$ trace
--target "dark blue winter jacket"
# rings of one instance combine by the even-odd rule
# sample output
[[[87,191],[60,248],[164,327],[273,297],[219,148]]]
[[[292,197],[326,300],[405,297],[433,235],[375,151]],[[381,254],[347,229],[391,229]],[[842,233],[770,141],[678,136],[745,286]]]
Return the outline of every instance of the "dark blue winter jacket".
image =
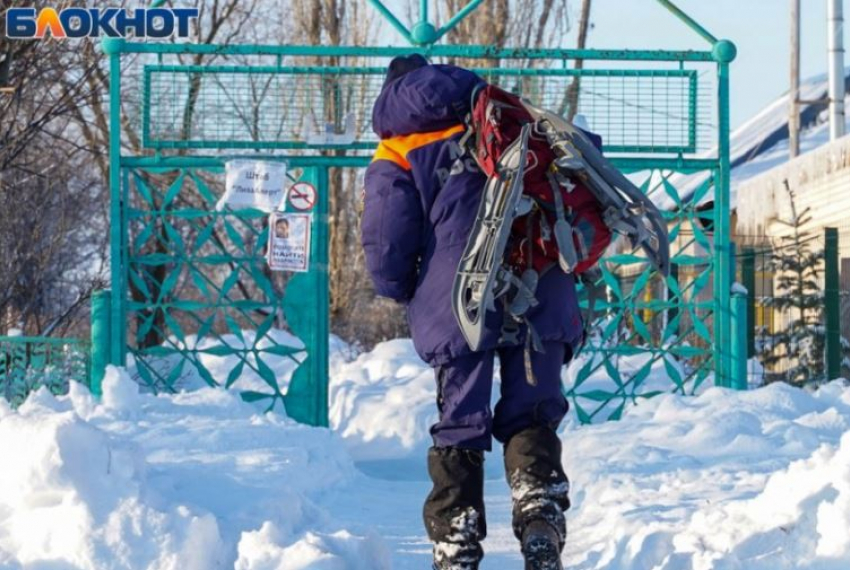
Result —
[[[405,303],[414,344],[420,356],[431,365],[443,364],[455,357],[470,352],[451,309],[451,294],[453,279],[475,218],[486,178],[468,155],[463,154],[458,143],[464,130],[461,117],[468,112],[473,88],[484,81],[470,71],[450,65],[425,65],[393,79],[391,73],[374,105],[373,127],[381,142],[365,176],[365,200],[361,237],[367,264],[378,294]],[[541,339],[577,344],[583,331],[577,303],[574,278],[555,267],[542,276],[537,295],[540,305],[527,313]],[[485,339],[482,350],[496,347],[503,321],[501,313],[487,313]]]

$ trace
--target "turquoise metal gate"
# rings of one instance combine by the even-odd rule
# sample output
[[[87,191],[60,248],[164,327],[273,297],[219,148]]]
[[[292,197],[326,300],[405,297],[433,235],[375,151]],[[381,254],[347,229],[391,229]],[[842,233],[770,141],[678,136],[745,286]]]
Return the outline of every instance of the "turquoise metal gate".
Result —
[[[224,165],[222,160],[196,157],[179,166],[122,166],[120,225],[122,241],[113,259],[122,260],[113,271],[113,279],[128,295],[113,300],[114,337],[112,358],[120,362],[130,353],[139,381],[155,391],[175,391],[199,379],[208,385],[239,389],[244,400],[265,402],[269,410],[282,403],[291,418],[315,425],[327,425],[328,299],[326,268],[328,248],[326,170],[303,166],[297,179],[317,187],[319,199],[312,215],[309,270],[282,281],[267,269],[265,248],[269,238],[268,214],[253,209],[216,211]],[[119,338],[129,330],[132,339]]]
[[[369,125],[371,106],[389,58],[416,50],[436,61],[454,60],[546,107],[566,113],[574,103],[565,96],[573,81],[580,82],[578,110],[605,140],[605,151],[651,195],[665,206],[673,244],[673,275],[662,280],[640,256],[620,247],[604,261],[602,281],[610,295],[597,309],[596,333],[566,390],[581,421],[619,417],[626,403],[664,391],[692,393],[710,377],[719,385],[731,385],[729,194],[729,65],[736,53],[731,42],[717,40],[681,13],[675,12],[712,44],[708,51],[667,51],[494,49],[486,46],[425,46],[414,48],[153,44],[112,42],[104,45],[111,61],[111,145],[113,208],[113,288],[111,361],[121,363],[130,354],[140,379],[153,389],[177,389],[187,378],[245,389],[245,398],[284,404],[292,417],[320,425],[327,422],[327,168],[364,168],[376,143]],[[322,198],[314,227],[313,270],[286,281],[270,278],[263,266],[261,250],[268,231],[257,212],[214,212],[223,160],[245,156],[285,162],[315,182]],[[188,54],[214,63],[182,66],[177,58]],[[134,140],[121,139],[121,124],[130,125]],[[586,62],[583,70],[570,65],[576,58]],[[254,378],[256,385],[244,387],[244,377]]]

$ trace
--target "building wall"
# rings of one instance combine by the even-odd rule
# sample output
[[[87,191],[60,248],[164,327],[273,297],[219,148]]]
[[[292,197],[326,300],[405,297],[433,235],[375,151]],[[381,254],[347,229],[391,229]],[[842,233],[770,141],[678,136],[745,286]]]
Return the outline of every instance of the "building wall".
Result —
[[[841,259],[850,259],[850,135],[797,158],[784,165],[773,169],[740,185],[737,200],[737,241],[739,245],[758,245],[759,235],[774,238],[789,234],[789,229],[775,220],[791,218],[791,206],[784,183],[786,179],[796,194],[796,205],[799,212],[809,207],[811,220],[804,229],[820,235],[825,227],[838,227]]]
[[[737,220],[735,240],[739,247],[752,246],[758,249],[792,233],[791,228],[776,221],[791,219],[791,205],[785,185],[786,180],[796,196],[795,200],[798,214],[809,208],[810,221],[802,228],[818,238],[817,247],[823,247],[823,229],[829,227],[837,228],[839,233],[839,267],[842,289],[845,293],[842,299],[842,314],[850,316],[850,136],[846,136],[739,185],[737,200]],[[850,318],[842,318],[842,334],[850,339]]]

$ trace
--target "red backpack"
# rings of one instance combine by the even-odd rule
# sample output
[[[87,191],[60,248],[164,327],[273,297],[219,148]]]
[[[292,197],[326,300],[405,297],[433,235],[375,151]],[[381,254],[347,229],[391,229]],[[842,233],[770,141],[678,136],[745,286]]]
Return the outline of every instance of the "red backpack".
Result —
[[[516,218],[512,226],[511,237],[505,252],[506,261],[518,274],[530,267],[540,273],[553,264],[558,264],[559,254],[554,232],[560,210],[572,228],[577,261],[571,272],[578,275],[595,266],[612,240],[612,233],[603,220],[602,205],[585,185],[575,178],[556,181],[555,177],[562,176],[554,166],[555,153],[544,135],[533,133],[529,136],[527,169],[523,178],[524,194],[532,198],[535,205],[528,214]],[[524,124],[533,124],[535,120],[518,97],[489,84],[478,92],[469,120],[470,150],[479,166],[488,176],[498,176],[497,164],[507,147],[519,137]],[[555,195],[556,188],[560,196]]]

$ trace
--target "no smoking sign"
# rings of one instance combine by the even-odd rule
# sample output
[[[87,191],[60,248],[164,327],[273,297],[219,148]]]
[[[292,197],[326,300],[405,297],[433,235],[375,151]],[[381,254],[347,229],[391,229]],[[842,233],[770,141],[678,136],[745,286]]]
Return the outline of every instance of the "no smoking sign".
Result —
[[[297,210],[302,211],[308,211],[313,209],[316,204],[317,198],[317,192],[314,186],[305,182],[298,182],[291,186],[288,195],[288,200],[290,205]]]

